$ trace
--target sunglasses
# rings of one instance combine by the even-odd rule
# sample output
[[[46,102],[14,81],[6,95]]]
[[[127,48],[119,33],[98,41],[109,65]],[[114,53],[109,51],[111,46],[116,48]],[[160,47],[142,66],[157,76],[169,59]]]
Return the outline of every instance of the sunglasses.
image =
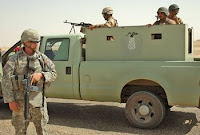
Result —
[[[108,14],[103,14],[101,15],[106,16]]]
[[[41,42],[39,41],[29,41],[30,43],[34,43],[35,44]]]
[[[177,9],[173,10],[177,13],[179,12],[179,9]]]

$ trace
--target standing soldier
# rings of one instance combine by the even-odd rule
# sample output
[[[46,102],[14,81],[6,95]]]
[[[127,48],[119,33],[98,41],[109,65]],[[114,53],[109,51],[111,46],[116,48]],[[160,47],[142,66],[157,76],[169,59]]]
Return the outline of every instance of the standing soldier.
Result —
[[[57,75],[55,69],[53,62],[45,55],[36,50],[38,43],[40,40],[40,36],[37,31],[30,29],[23,31],[21,38],[21,42],[25,45],[22,49],[12,56],[8,60],[3,69],[2,88],[4,100],[5,103],[9,103],[10,110],[12,110],[12,125],[14,126],[16,135],[21,135],[26,133],[24,117],[24,96],[25,90],[23,85],[22,80],[24,80],[28,74],[31,75],[31,85],[35,85],[38,89],[38,91],[30,91],[29,102],[29,111],[28,122],[32,121],[34,124],[38,135],[48,135],[47,128],[47,124],[49,119],[47,109],[46,99],[43,94],[44,88],[51,82],[55,80]]]
[[[178,11],[179,13],[179,9],[178,5],[174,4],[173,4],[169,6],[169,10],[168,8],[170,14],[169,14],[168,18],[173,20],[177,23],[175,24],[183,24],[183,22],[178,16],[177,18]]]
[[[95,28],[111,27],[117,27],[118,25],[117,20],[113,18],[112,13],[113,15],[113,9],[110,7],[105,7],[102,12],[102,14],[104,18],[107,22],[105,24],[93,25],[89,26],[89,30],[90,28],[91,30]]]
[[[167,9],[167,8],[164,7],[160,7],[157,12],[158,17],[157,15],[157,17],[160,19],[156,21],[153,25],[165,25],[172,24],[176,24],[176,22],[171,19],[168,18],[169,13]],[[151,24],[146,25],[149,26],[151,26]]]

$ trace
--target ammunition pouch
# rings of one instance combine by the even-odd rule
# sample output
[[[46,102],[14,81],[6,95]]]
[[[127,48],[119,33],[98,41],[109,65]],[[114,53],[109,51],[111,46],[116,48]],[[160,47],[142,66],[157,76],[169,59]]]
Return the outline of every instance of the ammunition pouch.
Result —
[[[24,86],[22,82],[24,80],[25,76],[23,75],[12,75],[11,77],[12,87],[13,85],[13,90],[24,90]]]
[[[13,90],[23,90],[21,91],[25,90],[25,87],[24,87],[26,84],[27,83],[27,79],[26,79],[25,75],[14,75],[11,77],[12,87],[13,85]],[[40,92],[39,88],[37,86],[31,85],[30,87],[30,91],[35,92]]]

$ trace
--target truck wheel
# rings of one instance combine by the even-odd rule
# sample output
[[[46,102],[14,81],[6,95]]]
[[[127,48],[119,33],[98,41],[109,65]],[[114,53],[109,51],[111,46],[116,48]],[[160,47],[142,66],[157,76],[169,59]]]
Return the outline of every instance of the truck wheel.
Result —
[[[164,105],[162,100],[156,95],[151,92],[145,91],[139,91],[130,96],[126,104],[125,113],[128,120],[131,124],[133,126],[138,128],[142,128],[149,129],[157,127],[161,122],[164,119],[166,111],[165,105]]]

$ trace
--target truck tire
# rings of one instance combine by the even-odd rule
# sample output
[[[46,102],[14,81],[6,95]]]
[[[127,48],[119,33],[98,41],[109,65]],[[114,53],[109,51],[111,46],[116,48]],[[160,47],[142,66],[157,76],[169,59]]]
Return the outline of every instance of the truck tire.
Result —
[[[166,109],[164,104],[162,100],[155,94],[151,92],[147,91],[140,91],[131,95],[128,99],[126,103],[125,113],[128,120],[131,124],[133,126],[139,128],[147,129],[151,129],[156,127],[161,123],[164,118],[166,113]]]

